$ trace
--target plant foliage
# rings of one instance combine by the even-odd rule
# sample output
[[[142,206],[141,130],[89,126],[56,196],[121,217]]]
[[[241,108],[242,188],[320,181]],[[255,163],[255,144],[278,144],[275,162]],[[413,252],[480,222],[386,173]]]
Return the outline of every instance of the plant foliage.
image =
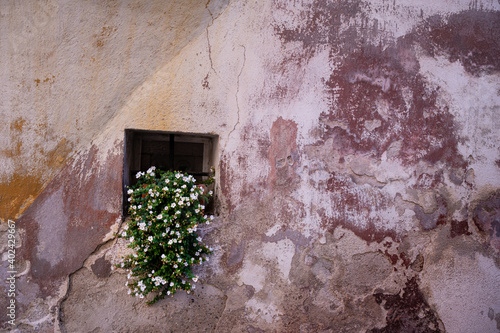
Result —
[[[196,185],[194,177],[180,172],[161,171],[152,167],[146,172],[139,172],[136,176],[138,180],[136,184],[128,189],[131,219],[124,227],[120,237],[127,239],[134,253],[123,258],[122,263],[117,266],[129,270],[127,285],[129,289],[129,294],[142,298],[151,292],[155,292],[155,297],[146,303],[152,304],[168,295],[172,295],[179,290],[184,290],[190,293],[199,278],[192,273],[192,266],[209,260],[207,256],[213,251],[202,243],[202,239],[196,232],[199,225],[210,224],[213,217],[204,215],[204,203],[208,202],[212,192],[205,193],[204,185]],[[210,182],[214,181],[212,176]]]

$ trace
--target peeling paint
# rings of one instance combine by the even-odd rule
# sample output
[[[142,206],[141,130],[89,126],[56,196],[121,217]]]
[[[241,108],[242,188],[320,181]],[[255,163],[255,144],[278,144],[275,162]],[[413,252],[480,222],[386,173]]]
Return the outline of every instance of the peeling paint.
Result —
[[[471,331],[496,332],[500,310],[495,290],[498,283],[500,154],[498,128],[499,25],[500,2],[447,0],[441,2],[364,0],[323,0],[236,2],[221,0],[169,2],[88,3],[71,0],[63,6],[2,6],[4,38],[0,46],[5,57],[0,73],[4,96],[0,104],[5,120],[1,128],[0,219],[17,218],[19,245],[18,310],[20,331],[60,331],[297,332],[389,332],[398,331],[449,332]],[[126,295],[126,270],[112,268],[131,249],[113,235],[121,229],[123,146],[125,128],[177,132],[217,134],[215,220],[200,230],[205,241],[216,250],[208,263],[194,269],[200,280],[191,294],[179,293],[147,308],[140,299]],[[0,237],[7,235],[1,223]]]

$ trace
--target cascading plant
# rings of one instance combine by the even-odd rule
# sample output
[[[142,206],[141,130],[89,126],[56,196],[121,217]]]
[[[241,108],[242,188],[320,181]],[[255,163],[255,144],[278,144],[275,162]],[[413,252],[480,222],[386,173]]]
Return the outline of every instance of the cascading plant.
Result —
[[[197,233],[197,229],[200,225],[212,223],[213,216],[204,215],[204,205],[212,195],[212,191],[206,192],[203,186],[197,185],[193,176],[179,172],[163,171],[151,167],[147,172],[140,172],[136,175],[137,183],[128,189],[128,195],[130,219],[119,236],[129,241],[128,247],[134,250],[133,254],[123,257],[121,263],[116,266],[128,270],[128,280],[126,284],[129,288],[128,293],[143,298],[151,292],[156,294],[153,299],[146,303],[152,304],[165,297],[174,294],[181,289],[190,293],[199,278],[192,273],[192,266],[208,260],[208,255],[212,253],[212,249],[203,244],[202,239]],[[212,176],[205,184],[213,182]]]

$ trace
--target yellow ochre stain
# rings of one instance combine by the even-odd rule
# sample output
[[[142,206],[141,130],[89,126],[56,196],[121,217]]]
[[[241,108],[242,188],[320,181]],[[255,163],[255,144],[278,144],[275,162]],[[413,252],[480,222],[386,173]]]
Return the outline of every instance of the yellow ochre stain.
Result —
[[[67,160],[68,156],[70,156],[73,148],[73,144],[69,141],[64,138],[60,140],[55,148],[45,154],[46,158],[47,164],[51,169],[58,169],[62,167]]]
[[[7,221],[7,219],[17,219],[29,206],[41,192],[43,187],[43,184],[40,179],[34,176],[19,174],[14,174],[9,182],[4,183],[0,183],[0,220]]]

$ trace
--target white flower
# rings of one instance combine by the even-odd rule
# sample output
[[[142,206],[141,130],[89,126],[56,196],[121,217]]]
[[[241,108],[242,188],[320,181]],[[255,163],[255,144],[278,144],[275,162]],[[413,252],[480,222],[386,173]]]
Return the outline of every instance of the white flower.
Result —
[[[170,182],[169,179],[166,179],[165,182],[167,184]]]
[[[128,224],[126,224],[123,229],[126,230],[130,229],[129,228]]]
[[[142,207],[142,205],[140,205],[136,208],[141,209]]]
[[[170,207],[175,208],[176,205],[175,202],[170,205],[172,206]]]
[[[209,195],[212,195],[213,193],[214,192],[210,190],[209,193]]]
[[[162,254],[161,257],[163,259],[167,258],[166,257],[165,254]]]
[[[149,236],[148,239],[148,241],[152,242],[153,241],[153,237],[151,236]]]
[[[194,282],[197,282],[198,280],[198,276],[195,276],[193,279]]]
[[[162,219],[163,217],[161,214],[157,216],[157,219]]]
[[[127,191],[127,195],[128,193],[129,195],[133,193],[133,191],[134,190],[130,189]]]
[[[176,264],[173,265],[174,268],[178,268],[178,265]]]
[[[128,201],[131,202],[132,198],[131,199],[129,196]]]
[[[200,243],[202,240],[202,238],[201,237],[197,237],[197,239]]]
[[[124,230],[122,233],[123,238],[124,237],[126,237],[126,233]]]

